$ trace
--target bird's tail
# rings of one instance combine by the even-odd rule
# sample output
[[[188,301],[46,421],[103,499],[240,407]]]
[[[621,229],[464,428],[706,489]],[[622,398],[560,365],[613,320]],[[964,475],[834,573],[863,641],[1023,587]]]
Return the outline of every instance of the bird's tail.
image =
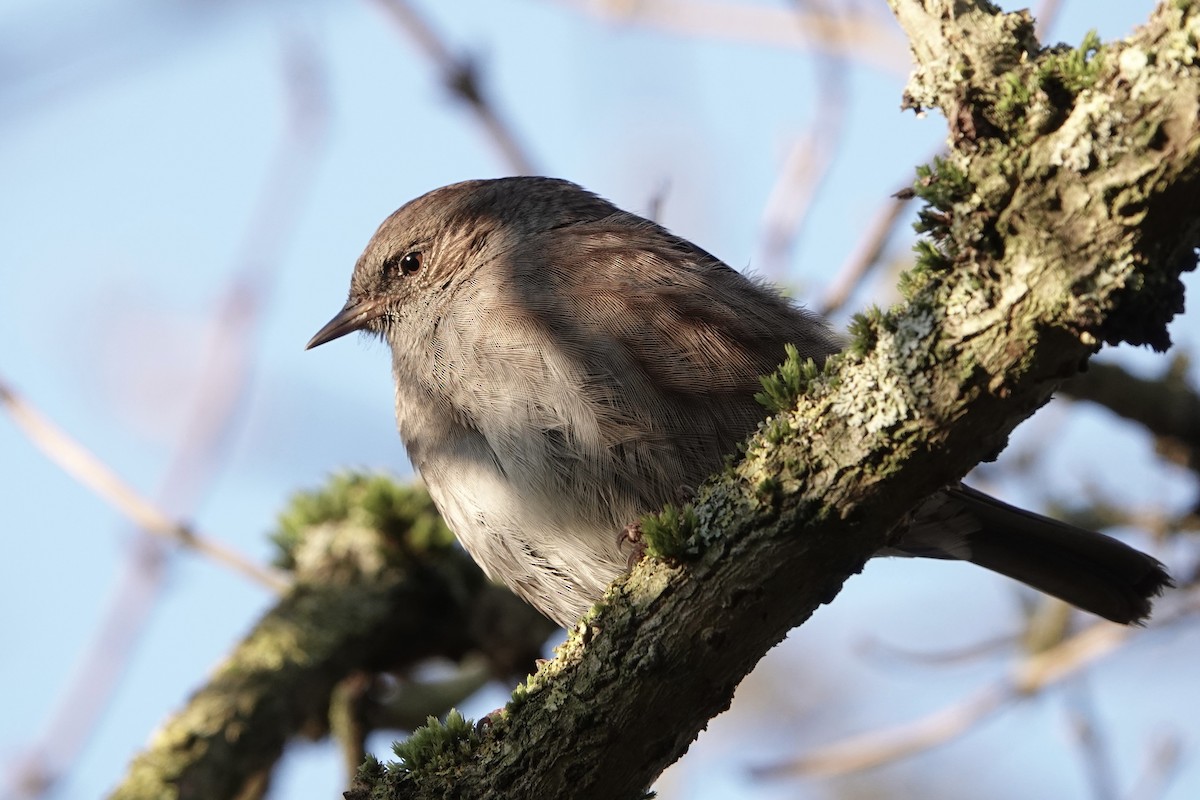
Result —
[[[961,484],[935,496],[916,514],[914,522],[894,550],[904,555],[964,559],[1016,580],[1111,621],[1128,624],[1140,622],[1150,615],[1152,599],[1174,583],[1159,561],[1111,537],[1082,529],[1010,505]]]

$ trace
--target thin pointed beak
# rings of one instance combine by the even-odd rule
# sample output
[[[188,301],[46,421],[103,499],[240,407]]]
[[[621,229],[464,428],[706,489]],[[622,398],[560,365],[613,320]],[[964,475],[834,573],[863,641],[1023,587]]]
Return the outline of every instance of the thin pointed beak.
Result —
[[[386,307],[384,302],[380,299],[355,300],[351,299],[334,317],[313,336],[306,346],[306,350],[316,347],[363,328],[372,320],[383,314]]]

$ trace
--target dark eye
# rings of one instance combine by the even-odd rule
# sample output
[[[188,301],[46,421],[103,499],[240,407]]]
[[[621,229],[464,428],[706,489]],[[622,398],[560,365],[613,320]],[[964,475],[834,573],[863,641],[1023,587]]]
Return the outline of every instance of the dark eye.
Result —
[[[395,256],[390,257],[384,262],[383,269],[385,275],[394,277],[398,272],[406,276],[416,273],[420,268],[423,262],[423,254],[418,251],[411,251],[399,257]]]
[[[419,251],[414,251],[406,254],[402,257],[399,264],[401,272],[405,275],[410,275],[418,271],[422,265],[423,257]]]

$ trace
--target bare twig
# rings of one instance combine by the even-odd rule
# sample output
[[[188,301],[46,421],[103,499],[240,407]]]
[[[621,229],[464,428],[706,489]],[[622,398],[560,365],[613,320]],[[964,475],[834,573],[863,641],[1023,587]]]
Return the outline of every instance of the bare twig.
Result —
[[[701,0],[567,0],[565,4],[616,22],[627,22],[690,36],[743,41],[775,46],[812,49],[829,55],[850,58],[890,72],[904,72],[912,65],[905,45],[892,21],[881,14],[852,11],[832,17],[823,13],[797,13],[794,9],[778,8],[763,4],[739,4]]]
[[[760,778],[775,778],[800,775],[815,776],[833,776],[872,768],[913,755],[943,743],[971,729],[1018,698],[1013,686],[1000,684],[987,687],[963,701],[908,724],[869,732],[816,749],[801,757],[777,764],[753,769],[752,774]]]
[[[886,246],[891,239],[911,200],[910,196],[896,197],[911,186],[911,179],[885,201],[875,213],[862,239],[837,272],[834,281],[817,307],[818,312],[826,316],[834,314],[844,306],[874,268],[881,263]]]
[[[1148,762],[1128,796],[1130,800],[1158,800],[1165,795],[1171,782],[1177,774],[1182,762],[1182,743],[1179,735],[1172,734],[1163,736],[1151,745]]]
[[[0,379],[0,404],[35,445],[52,461],[123,514],[140,529],[198,553],[277,592],[285,591],[291,582],[284,575],[273,569],[260,565],[228,546],[198,533],[188,525],[175,521],[125,482],[100,459],[47,418]]]
[[[1087,372],[1079,374],[1062,385],[1061,393],[1068,397],[1098,404],[1118,415],[1142,426],[1154,436],[1160,456],[1200,473],[1200,394],[1187,379],[1187,361],[1185,356],[1177,356],[1161,378],[1145,379],[1133,375],[1118,365],[1105,363],[1091,363]]]
[[[477,66],[470,58],[455,55],[431,26],[406,0],[373,0],[432,63],[440,73],[443,84],[471,109],[477,120],[494,143],[509,166],[517,174],[532,174],[536,172],[533,161],[509,124],[503,121],[482,87]]]
[[[1067,710],[1068,718],[1094,800],[1117,800],[1119,795],[1110,752],[1097,720],[1095,707],[1086,675],[1079,675],[1072,685],[1068,695],[1070,704]]]
[[[905,648],[877,639],[869,639],[861,643],[857,649],[860,654],[876,658],[887,658],[896,659],[915,664],[937,666],[964,663],[1006,651],[1019,639],[1015,635],[1005,634],[986,639],[960,648],[925,652]]]
[[[648,199],[643,215],[648,219],[656,222],[661,221],[663,208],[670,193],[671,189],[670,179],[664,178],[660,180]]]
[[[1039,40],[1044,41],[1057,20],[1062,5],[1060,0],[1042,0],[1035,13],[1035,32]]]
[[[814,750],[800,757],[755,769],[754,774],[760,777],[776,777],[806,775],[832,776],[878,767],[946,743],[980,724],[1010,703],[1029,697],[1075,674],[1110,654],[1140,633],[1140,629],[1098,622],[1043,652],[1027,654],[1003,679],[985,687],[963,700],[915,721],[850,737]],[[1196,613],[1200,608],[1200,592],[1193,592],[1174,607],[1160,611],[1152,625],[1157,628]]]
[[[848,87],[846,76],[849,65],[842,59],[824,56],[815,59],[816,99],[813,122],[808,131],[794,142],[767,200],[762,216],[761,270],[777,280],[785,271],[786,263],[810,210],[830,170],[845,127]],[[834,21],[841,19],[835,12],[829,16]],[[805,13],[804,9],[797,8],[794,13]]]
[[[284,73],[291,118],[255,210],[249,220],[235,274],[215,316],[216,337],[198,383],[202,387],[173,460],[168,467],[154,507],[182,509],[194,506],[219,469],[244,403],[255,364],[253,357],[255,336],[279,263],[278,254],[298,217],[299,206],[313,173],[327,111],[320,71],[309,44],[292,36],[284,41]],[[143,537],[137,540],[92,642],[88,645],[46,726],[17,764],[13,783],[25,797],[38,796],[52,786],[63,768],[75,761],[107,705],[161,589],[165,554],[159,542]]]

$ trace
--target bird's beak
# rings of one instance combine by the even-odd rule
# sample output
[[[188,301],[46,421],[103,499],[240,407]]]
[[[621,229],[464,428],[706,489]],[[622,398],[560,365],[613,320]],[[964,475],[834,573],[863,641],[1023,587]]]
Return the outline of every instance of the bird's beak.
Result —
[[[383,314],[386,309],[386,305],[382,298],[360,300],[351,298],[337,314],[313,336],[306,346],[306,350],[331,341],[363,328],[372,320]]]

